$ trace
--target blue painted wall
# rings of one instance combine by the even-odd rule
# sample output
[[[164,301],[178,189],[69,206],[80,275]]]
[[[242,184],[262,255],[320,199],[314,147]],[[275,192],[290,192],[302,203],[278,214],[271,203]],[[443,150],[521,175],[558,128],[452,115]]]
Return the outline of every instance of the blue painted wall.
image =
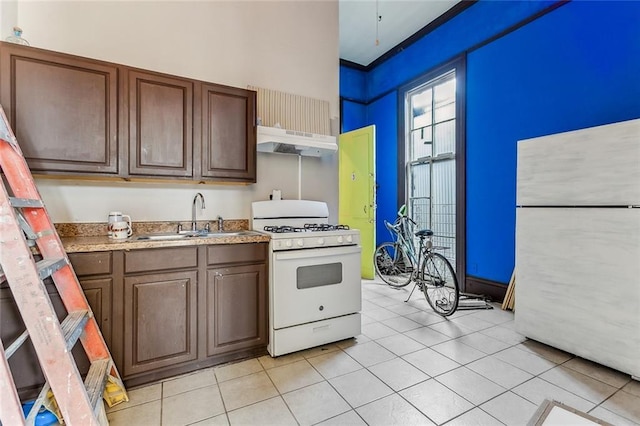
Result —
[[[507,1],[481,0],[443,25],[439,27],[368,73],[366,82],[367,98],[371,99],[382,94],[418,77],[438,65],[443,63],[471,47],[490,38],[513,25],[556,3],[555,1]]]
[[[515,237],[516,157],[518,140],[640,117],[640,2],[575,2],[564,6],[518,30],[468,55],[467,60],[467,266],[469,274],[501,282],[508,282],[514,263]]]
[[[371,124],[375,124],[376,128],[376,180],[378,187],[376,194],[376,238],[378,242],[390,240],[390,235],[384,225],[384,220],[394,222],[398,208],[397,203],[397,151],[396,147],[398,125],[397,120],[397,97],[395,91],[368,105],[368,119]]]
[[[367,126],[368,121],[367,118],[367,105],[357,102],[348,101],[343,99],[341,102],[342,114],[341,133],[343,133],[363,127]]]
[[[339,83],[340,97],[358,101],[366,101],[366,80],[367,76],[365,72],[351,68],[341,66],[340,68]]]
[[[516,143],[521,139],[640,117],[640,2],[610,1],[573,1],[492,42],[468,52],[466,92],[467,184],[467,274],[503,283],[508,282],[514,264]],[[397,119],[397,88],[441,63],[549,6],[550,2],[506,2],[480,1],[409,48],[367,73],[364,86],[367,99],[384,96],[365,107],[367,124],[377,124],[379,133],[385,128],[385,137],[378,136],[377,151],[378,180],[385,188],[384,197],[379,197],[379,219],[397,210],[396,196],[389,187],[396,185]],[[351,94],[363,90],[361,83]],[[379,240],[387,234],[378,233]]]

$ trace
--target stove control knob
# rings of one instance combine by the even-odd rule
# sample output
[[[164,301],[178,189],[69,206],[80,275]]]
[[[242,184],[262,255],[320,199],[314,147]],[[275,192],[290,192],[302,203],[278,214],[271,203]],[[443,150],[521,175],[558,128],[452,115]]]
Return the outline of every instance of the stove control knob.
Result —
[[[292,242],[291,240],[287,240],[285,244],[286,244],[287,247],[292,247]]]
[[[343,243],[343,236],[338,236],[337,238],[337,242],[339,243]]]
[[[297,245],[300,247],[302,247],[304,244],[303,240],[301,239],[300,238],[297,242]]]
[[[353,239],[351,235],[348,235],[347,237],[347,241],[348,243],[352,243]]]
[[[324,245],[325,241],[324,242],[324,238],[319,238],[317,242],[318,242],[319,245]]]

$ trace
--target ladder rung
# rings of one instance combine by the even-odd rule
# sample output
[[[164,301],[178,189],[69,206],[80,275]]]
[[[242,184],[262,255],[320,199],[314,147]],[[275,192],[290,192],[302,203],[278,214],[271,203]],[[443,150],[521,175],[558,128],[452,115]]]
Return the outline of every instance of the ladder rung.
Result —
[[[33,240],[37,238],[37,236],[25,219],[21,212],[18,212],[17,217],[17,219],[23,231],[27,237],[28,239]]]
[[[3,111],[0,117],[0,139],[7,142],[13,146],[17,146],[17,142],[15,137],[12,131],[9,126]]]
[[[39,275],[41,280],[43,280],[51,275],[58,270],[68,264],[66,258],[53,258],[51,259],[45,259],[41,260],[36,263]]]
[[[44,403],[44,401],[47,397],[47,395],[50,389],[50,386],[48,382],[46,382],[43,387],[30,410],[26,418],[25,424],[30,425],[35,424],[36,417],[39,412],[40,408]]]
[[[9,359],[26,340],[27,339],[29,335],[27,330],[25,330],[19,337],[12,342],[6,350],[5,353],[7,359]]]
[[[107,358],[99,360],[93,362],[85,379],[85,385],[91,406],[95,413],[99,402],[101,402],[105,386],[108,376],[108,372],[111,366],[111,360]]]
[[[17,219],[19,223],[21,228],[25,234],[27,238],[27,242],[29,246],[35,246],[35,240],[42,237],[49,236],[54,234],[53,230],[49,229],[46,229],[38,232],[34,232],[30,225],[26,220],[21,212],[17,212]]]
[[[0,340],[0,426],[8,422],[24,425],[25,419],[7,358],[16,354],[27,339],[32,338],[33,348],[41,361],[41,368],[47,382],[27,416],[27,424],[34,424],[41,407],[45,406],[61,420],[63,412],[67,424],[107,424],[104,400],[111,406],[128,400],[126,390],[100,331],[81,291],[77,279],[44,203],[37,191],[35,182],[1,105],[0,108],[0,204],[11,208],[4,217],[1,213],[0,222],[7,222],[9,231],[22,239],[16,248],[1,247],[0,284],[4,290],[6,280],[27,330],[13,341],[6,352]],[[52,275],[68,314],[64,321],[58,322],[42,283]],[[90,364],[89,372],[83,381],[71,351],[81,336],[83,340],[83,347]],[[29,250],[26,246],[36,244],[39,251]],[[36,272],[41,282],[28,282],[36,278]],[[27,288],[38,283],[37,290]],[[9,265],[17,266],[14,272]],[[59,392],[57,399],[53,391]],[[9,271],[4,273],[2,266]]]
[[[38,232],[35,234],[36,238],[41,238],[45,236],[49,236],[54,234],[54,231],[50,229],[46,229],[48,230],[45,230]]]
[[[81,311],[76,311],[69,314],[63,321],[61,325],[64,336],[67,343],[67,349],[72,349],[77,340],[83,332],[86,324],[89,318],[88,311],[85,310]]]
[[[25,198],[9,197],[10,204],[16,208],[43,208],[44,205],[41,199],[29,199]]]

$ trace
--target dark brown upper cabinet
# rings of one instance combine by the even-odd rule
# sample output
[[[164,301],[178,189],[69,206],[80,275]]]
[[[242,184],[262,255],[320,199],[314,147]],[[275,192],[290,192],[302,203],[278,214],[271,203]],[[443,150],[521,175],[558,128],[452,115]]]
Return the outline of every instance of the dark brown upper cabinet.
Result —
[[[116,65],[38,49],[0,42],[0,102],[4,108],[27,162],[33,171],[58,174],[87,173],[118,174],[118,69]]]
[[[220,178],[248,182],[256,182],[256,130],[255,126],[256,92],[242,89],[203,83],[201,93],[200,110],[198,114],[201,118],[201,131],[199,155],[195,155],[195,166],[200,168],[199,175],[204,178]]]
[[[150,178],[175,179],[208,182],[256,183],[256,95],[254,91],[214,84],[46,50],[0,42],[0,101],[6,112],[30,167],[37,174],[116,177],[121,179]]]
[[[129,174],[137,175],[193,177],[192,161],[193,137],[193,81],[156,74],[129,70],[128,75],[128,108],[129,134]]]

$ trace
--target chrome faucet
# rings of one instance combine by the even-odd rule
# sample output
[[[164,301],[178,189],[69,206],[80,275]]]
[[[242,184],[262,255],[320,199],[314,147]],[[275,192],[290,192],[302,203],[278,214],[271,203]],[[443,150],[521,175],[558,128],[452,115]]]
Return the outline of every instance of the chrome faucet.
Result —
[[[200,193],[198,192],[194,197],[192,205],[192,216],[191,231],[196,231],[196,207],[198,196],[201,200],[201,207],[204,211],[205,207],[205,203],[204,196]]]
[[[222,232],[223,230],[223,218],[220,216],[219,215],[217,219],[218,223],[218,231]]]

